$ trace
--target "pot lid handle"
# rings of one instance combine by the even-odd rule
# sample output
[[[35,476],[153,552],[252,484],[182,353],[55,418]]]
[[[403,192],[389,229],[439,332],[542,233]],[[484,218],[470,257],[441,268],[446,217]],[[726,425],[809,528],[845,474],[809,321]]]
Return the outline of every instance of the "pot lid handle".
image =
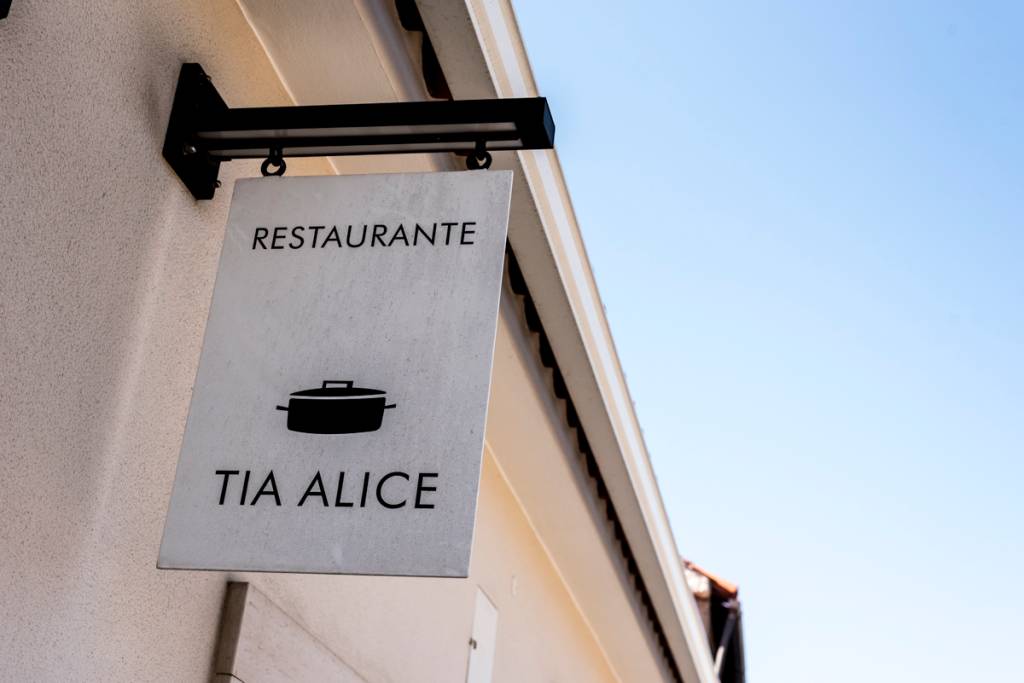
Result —
[[[341,385],[347,388],[353,388],[353,381],[349,380],[340,381],[328,380],[324,380],[322,384],[322,389],[325,389],[329,387],[329,385]]]

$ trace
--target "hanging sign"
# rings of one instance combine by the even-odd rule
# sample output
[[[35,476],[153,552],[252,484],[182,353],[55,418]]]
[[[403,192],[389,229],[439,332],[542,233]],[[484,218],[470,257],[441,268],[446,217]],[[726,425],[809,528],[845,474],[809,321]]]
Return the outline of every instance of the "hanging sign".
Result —
[[[163,568],[467,577],[477,496],[512,180],[510,171],[249,179],[237,181],[158,562]]]

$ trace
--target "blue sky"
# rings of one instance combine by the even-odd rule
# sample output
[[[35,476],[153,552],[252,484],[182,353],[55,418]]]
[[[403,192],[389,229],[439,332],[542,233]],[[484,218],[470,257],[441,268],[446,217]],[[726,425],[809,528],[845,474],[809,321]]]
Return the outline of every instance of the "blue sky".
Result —
[[[1024,533],[1024,3],[956,2],[606,2],[515,0],[515,7],[541,93],[549,98],[557,126],[557,147],[679,546],[684,555],[741,585],[749,677],[751,683],[1023,680],[1016,655],[1024,638]]]

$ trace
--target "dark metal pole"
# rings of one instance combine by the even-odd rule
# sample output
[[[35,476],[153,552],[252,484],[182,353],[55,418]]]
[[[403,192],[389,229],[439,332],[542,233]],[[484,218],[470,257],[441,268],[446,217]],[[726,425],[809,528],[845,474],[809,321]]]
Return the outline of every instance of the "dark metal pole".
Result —
[[[724,604],[730,610],[715,657],[714,666],[714,670],[716,677],[720,675],[724,660],[724,656],[734,631],[737,619],[738,605],[735,601],[730,601]]]

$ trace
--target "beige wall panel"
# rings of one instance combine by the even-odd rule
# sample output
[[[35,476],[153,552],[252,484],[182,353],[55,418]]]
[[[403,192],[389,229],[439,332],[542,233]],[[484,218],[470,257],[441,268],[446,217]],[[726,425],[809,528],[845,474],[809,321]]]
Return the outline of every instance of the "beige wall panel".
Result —
[[[488,456],[485,460],[481,481],[481,500],[471,578],[479,583],[498,610],[497,643],[494,665],[493,683],[519,683],[523,681],[612,682],[617,680],[598,644],[493,458]]]
[[[234,582],[228,585],[214,665],[214,683],[229,683],[240,680],[246,683],[305,683],[309,681],[320,681],[336,683],[367,683],[354,670],[251,584]]]
[[[550,383],[550,371],[539,365],[536,336],[528,333],[517,302],[507,295],[502,303],[496,342],[487,438],[497,460],[538,535],[544,543],[619,677],[625,681],[673,680],[656,645],[650,623],[639,608],[639,598],[594,487],[580,459],[574,437],[565,422],[564,405],[555,399]]]
[[[427,683],[433,681],[461,681],[465,674],[465,648],[470,634],[475,585],[470,580],[422,578],[239,573],[230,575],[231,580],[249,581],[370,683]],[[229,578],[221,574],[221,582]]]

